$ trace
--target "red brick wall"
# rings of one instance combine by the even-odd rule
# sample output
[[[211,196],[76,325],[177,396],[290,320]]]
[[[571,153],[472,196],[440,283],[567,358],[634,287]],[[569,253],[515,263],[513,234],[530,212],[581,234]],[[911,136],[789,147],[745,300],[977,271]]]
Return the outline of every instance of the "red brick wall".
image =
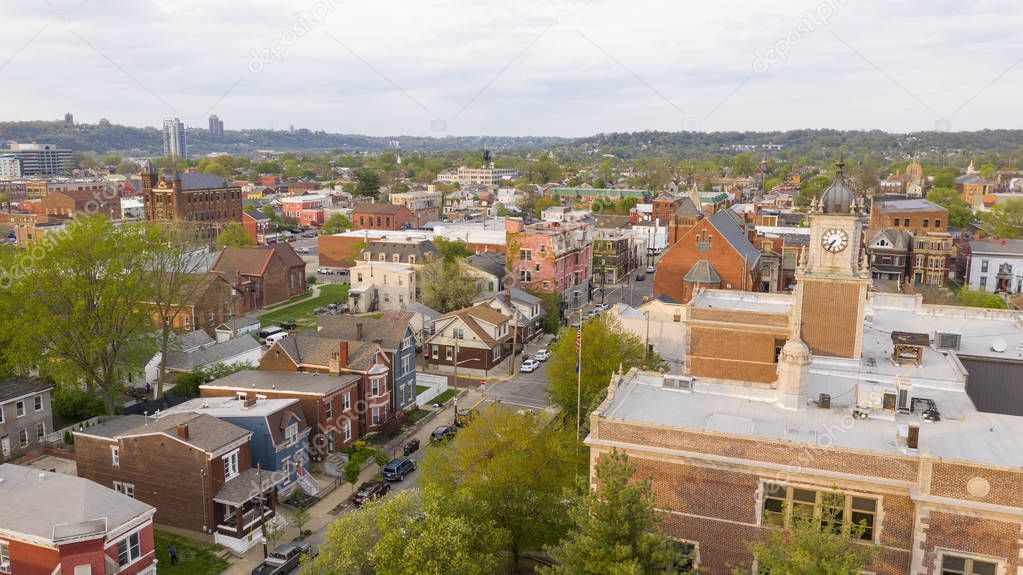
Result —
[[[702,219],[667,250],[657,264],[657,272],[654,277],[653,296],[666,295],[680,302],[688,301],[684,288],[682,279],[699,259],[707,259],[721,277],[720,288],[737,290],[760,291],[759,280],[746,276],[742,258],[710,223],[708,219]],[[696,244],[696,236],[703,231],[712,236],[709,251],[698,251]]]
[[[56,565],[60,564],[60,557],[56,550],[38,547],[16,540],[9,540],[9,550],[12,572],[13,574],[38,575],[51,575]],[[103,573],[101,562],[98,569],[94,567],[93,573]]]
[[[74,574],[74,567],[87,564],[91,565],[92,573],[104,573],[105,554],[104,547],[105,542],[101,537],[88,541],[67,544],[59,546],[61,573]],[[112,551],[113,559],[117,560],[117,550],[115,545]],[[112,528],[115,526],[107,526]]]
[[[1013,574],[1023,565],[1020,558],[1021,548],[1021,526],[1019,522],[1000,521],[934,511],[922,519],[924,538],[919,544],[924,553],[924,571],[922,575],[940,575],[939,556],[942,548],[1004,559],[1006,568],[1002,573]]]

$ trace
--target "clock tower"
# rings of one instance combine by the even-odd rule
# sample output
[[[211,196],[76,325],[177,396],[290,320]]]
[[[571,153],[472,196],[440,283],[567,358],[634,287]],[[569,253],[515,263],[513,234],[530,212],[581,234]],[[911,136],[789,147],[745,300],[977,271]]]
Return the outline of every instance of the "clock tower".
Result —
[[[803,254],[797,271],[792,320],[806,345],[814,355],[859,359],[861,354],[863,324],[867,290],[870,284],[870,274],[865,259],[861,261],[861,247],[863,203],[854,193],[844,177],[844,163],[840,159],[835,179],[820,198],[813,201],[810,208],[810,244]]]

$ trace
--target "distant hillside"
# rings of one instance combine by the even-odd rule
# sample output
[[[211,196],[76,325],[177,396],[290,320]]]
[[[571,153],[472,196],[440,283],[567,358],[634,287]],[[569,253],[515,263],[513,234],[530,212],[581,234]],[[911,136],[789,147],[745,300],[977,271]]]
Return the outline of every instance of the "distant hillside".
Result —
[[[265,130],[225,130],[224,136],[213,138],[205,129],[189,129],[187,135],[189,155],[202,155],[213,152],[244,153],[258,149],[289,150],[343,150],[347,152],[378,151],[389,149],[393,139],[399,141],[402,149],[408,151],[436,152],[477,149],[485,145],[492,149],[537,149],[566,144],[572,141],[566,138],[534,137],[505,138],[455,137],[434,138],[405,136],[395,137],[375,137],[351,134],[338,134],[300,129],[293,131]],[[67,126],[61,121],[28,121],[24,122],[0,122],[0,143],[12,141],[52,143],[79,151],[90,151],[98,153],[120,153],[130,155],[152,155],[162,153],[162,132],[155,128],[138,128],[106,123]]]
[[[549,150],[568,157],[590,157],[610,154],[625,158],[644,156],[704,157],[747,151],[756,153],[770,145],[780,145],[788,154],[827,155],[839,147],[851,155],[881,154],[892,157],[921,152],[1012,152],[1023,148],[1023,130],[988,130],[973,132],[924,132],[896,134],[879,131],[797,130],[779,132],[662,132],[654,131],[602,134],[581,138],[533,137],[376,137],[352,134],[333,134],[322,131],[226,130],[223,137],[212,138],[205,129],[189,129],[188,134],[189,154],[195,156],[216,152],[243,154],[256,149],[292,150],[342,150],[346,152],[377,152],[389,149],[392,141],[397,140],[404,151],[441,152],[479,149],[485,145],[494,150]],[[105,123],[96,125],[84,124],[70,127],[59,121],[28,121],[24,122],[0,122],[0,143],[11,141],[52,143],[80,151],[134,155],[159,155],[162,149],[161,131],[155,128],[138,128]]]

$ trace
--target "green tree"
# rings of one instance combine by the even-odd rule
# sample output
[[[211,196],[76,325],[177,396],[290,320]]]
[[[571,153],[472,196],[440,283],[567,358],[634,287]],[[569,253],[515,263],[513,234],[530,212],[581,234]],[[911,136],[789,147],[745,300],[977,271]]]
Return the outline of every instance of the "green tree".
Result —
[[[474,255],[474,253],[466,244],[463,240],[459,239],[450,240],[442,237],[436,237],[433,241],[434,246],[446,261],[456,261]]]
[[[414,491],[406,490],[385,499],[367,504],[359,512],[345,514],[332,522],[318,556],[306,565],[303,572],[309,575],[367,575],[384,573],[398,575],[489,575],[498,571],[502,561],[496,551],[504,548],[503,535],[490,523],[467,523],[457,517],[440,514],[430,506],[424,505]]]
[[[6,269],[0,280],[0,287],[11,286],[3,291],[0,306],[13,337],[10,351],[30,363],[45,366],[45,371],[62,375],[58,379],[83,383],[88,391],[102,395],[107,414],[114,414],[117,395],[122,390],[125,376],[155,351],[151,334],[152,322],[149,310],[138,304],[151,298],[151,289],[147,280],[144,232],[141,226],[129,224],[115,226],[103,216],[78,217],[66,224],[64,230],[47,235],[37,257],[35,249],[19,258],[16,267]]]
[[[655,531],[660,522],[654,507],[654,498],[651,480],[647,478],[633,480],[636,470],[624,452],[614,450],[599,458],[595,469],[598,491],[583,495],[569,511],[573,525],[566,537],[556,545],[546,548],[556,566],[540,570],[545,575],[641,575],[666,572],[677,573],[682,571],[666,569],[686,565],[690,560],[664,535]]]
[[[997,203],[989,211],[983,212],[979,215],[980,219],[988,228],[989,233],[999,238],[1012,239],[1020,238],[1023,234],[1023,200],[1015,199]]]
[[[548,420],[544,414],[531,411],[522,412],[497,405],[482,408],[476,418],[450,442],[445,445],[428,450],[419,475],[424,497],[439,506],[443,514],[458,517],[471,525],[493,525],[506,536],[504,548],[517,564],[521,551],[540,548],[559,540],[567,528],[568,492],[573,486],[577,461],[575,457],[576,442],[562,426]]]
[[[799,186],[799,194],[796,199],[796,204],[800,206],[808,206],[812,199],[820,197],[825,189],[832,183],[832,179],[826,176],[819,175],[802,181]]]
[[[876,547],[858,542],[864,530],[862,526],[839,525],[828,519],[826,514],[816,517],[801,517],[794,514],[790,524],[786,529],[765,529],[761,540],[748,543],[749,550],[756,556],[760,573],[834,575],[857,575],[865,570],[875,557]],[[749,573],[749,567],[733,569],[733,575]]]
[[[326,234],[337,234],[348,230],[352,228],[352,224],[349,218],[340,212],[334,212],[324,223],[321,229],[321,233]]]
[[[446,313],[468,307],[481,291],[479,284],[468,272],[465,263],[459,260],[449,260],[440,258],[426,264],[422,271],[422,302],[429,307],[442,313]]]
[[[380,188],[382,184],[381,176],[376,170],[369,168],[360,168],[355,171],[356,186],[353,193],[360,196],[365,196],[378,197]]]
[[[996,309],[1003,309],[1007,307],[1006,303],[1002,298],[995,294],[963,288],[956,293],[956,303],[961,306],[989,308]]]
[[[997,171],[997,167],[990,163],[985,163],[979,168],[980,175],[984,178],[988,180],[992,180],[996,177]]]
[[[955,181],[959,175],[959,171],[954,168],[943,168],[933,175],[932,186],[935,188],[955,188]]]
[[[606,315],[585,321],[582,326],[582,360],[581,383],[581,409],[584,417],[604,396],[612,374],[618,371],[620,367],[625,370],[635,367],[650,365],[650,360],[644,352],[643,342],[635,335],[623,329],[620,322]],[[548,380],[548,389],[554,402],[558,404],[567,417],[574,421],[577,411],[577,374],[576,329],[568,329],[552,348],[552,356],[545,367]]]
[[[948,188],[935,188],[928,192],[926,199],[947,209],[949,213],[948,218],[948,223],[949,227],[958,228],[964,228],[970,225],[973,220],[973,213],[968,204],[964,201],[954,189]]]
[[[227,247],[241,247],[252,246],[253,242],[244,226],[238,222],[232,222],[227,224],[215,240],[215,246],[220,249]]]
[[[289,523],[299,531],[300,537],[304,532],[304,528],[311,518],[311,516],[308,510],[302,507],[298,507],[290,514]]]
[[[737,176],[749,176],[753,174],[759,164],[752,155],[747,153],[742,153],[735,156],[732,163],[733,173]]]

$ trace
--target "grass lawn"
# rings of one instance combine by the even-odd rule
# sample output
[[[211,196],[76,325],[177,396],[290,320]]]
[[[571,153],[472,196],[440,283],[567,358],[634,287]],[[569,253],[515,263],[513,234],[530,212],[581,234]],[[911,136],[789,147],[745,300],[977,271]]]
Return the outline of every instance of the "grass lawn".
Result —
[[[217,575],[229,567],[229,563],[225,560],[216,556],[219,547],[211,544],[207,544],[158,530],[154,530],[158,575],[186,574],[191,575]],[[175,546],[178,557],[177,565],[172,565],[166,549],[171,545]]]
[[[319,296],[314,298],[306,299],[294,304],[279,307],[262,314],[259,319],[263,327],[273,326],[282,321],[294,320],[302,326],[307,327],[315,324],[315,315],[312,311],[319,307],[325,307],[329,304],[338,302],[345,303],[347,299],[349,284],[330,284],[320,286]]]
[[[426,392],[429,388],[428,386],[417,385],[416,388],[416,394],[417,396],[422,394]]]
[[[446,402],[452,398],[456,393],[456,389],[448,389],[448,390],[438,395],[437,397],[430,401],[431,404],[436,403],[442,404]]]

